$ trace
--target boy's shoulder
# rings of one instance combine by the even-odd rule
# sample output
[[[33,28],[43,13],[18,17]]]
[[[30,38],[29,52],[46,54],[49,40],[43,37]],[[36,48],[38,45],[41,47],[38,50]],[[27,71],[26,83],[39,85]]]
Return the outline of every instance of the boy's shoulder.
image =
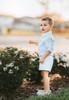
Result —
[[[47,35],[45,38],[49,40],[50,39],[54,41],[53,35]]]
[[[47,35],[46,38],[53,38],[53,35],[51,34],[49,35]]]

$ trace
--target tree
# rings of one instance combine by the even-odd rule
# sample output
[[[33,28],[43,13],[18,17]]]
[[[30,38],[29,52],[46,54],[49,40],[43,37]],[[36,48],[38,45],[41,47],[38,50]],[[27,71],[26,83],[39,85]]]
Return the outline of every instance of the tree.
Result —
[[[50,0],[37,0],[41,5],[44,9],[44,12],[48,13],[49,8],[49,4]]]
[[[51,16],[49,17],[55,18],[55,20],[57,20],[61,21],[62,19],[62,15],[61,17],[62,13],[63,13],[67,11],[68,9],[69,11],[69,0],[38,0],[36,1],[39,2],[40,6],[41,4],[44,10],[43,15],[42,13],[41,17],[47,16]],[[50,12],[51,8],[50,10],[49,3],[52,1],[54,3],[52,4],[57,4],[57,1],[59,3],[59,7],[60,7],[59,13],[53,11],[52,13]],[[58,9],[58,8],[57,7],[57,9]]]

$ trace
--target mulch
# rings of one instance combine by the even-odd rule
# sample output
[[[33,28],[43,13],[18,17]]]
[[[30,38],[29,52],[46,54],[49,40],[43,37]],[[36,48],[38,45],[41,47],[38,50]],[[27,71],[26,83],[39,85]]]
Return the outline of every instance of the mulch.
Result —
[[[36,84],[34,83],[36,82],[28,82],[25,80],[21,86],[21,87],[18,88],[14,93],[10,94],[7,95],[7,99],[5,100],[19,100],[28,99],[32,97],[33,95],[35,98],[36,94],[36,93],[38,90],[39,89],[43,90],[44,89],[43,82],[40,82],[42,83],[38,85]],[[52,92],[53,93],[63,88],[69,88],[69,77],[66,77],[62,78],[56,75],[54,76],[50,76],[49,80],[50,78],[50,88]],[[0,100],[4,100],[2,94],[0,94]]]

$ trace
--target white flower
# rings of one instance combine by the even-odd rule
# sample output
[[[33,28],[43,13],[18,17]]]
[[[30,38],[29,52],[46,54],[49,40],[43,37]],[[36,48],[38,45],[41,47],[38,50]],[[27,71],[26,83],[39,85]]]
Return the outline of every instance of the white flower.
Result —
[[[28,53],[27,57],[31,56],[29,55]]]
[[[20,68],[17,66],[13,67],[17,70]]]
[[[69,57],[67,57],[67,61],[69,62]]]
[[[58,66],[63,65],[61,62],[59,65],[58,63]]]
[[[66,57],[64,56],[66,55],[61,52],[58,53],[59,58],[61,58]]]
[[[32,75],[30,73],[27,75]]]
[[[30,63],[31,65],[31,62]]]
[[[56,53],[53,55],[58,56],[58,54]]]
[[[52,56],[54,57],[53,61],[55,58],[59,64],[58,65],[58,66],[69,67],[69,56],[68,58],[67,54],[64,54],[61,52],[57,53],[56,53]],[[59,63],[62,62],[64,63]]]
[[[58,64],[59,62],[59,57],[57,60]]]
[[[7,71],[7,67],[4,67],[3,70],[6,71]]]
[[[65,63],[63,66],[64,67],[66,67]]]
[[[6,52],[7,52],[7,49],[2,50]]]
[[[22,53],[19,58],[24,58]]]
[[[4,57],[4,55],[1,56]]]
[[[27,74],[28,74],[27,70],[26,73]]]
[[[31,58],[31,61],[35,61],[37,59],[35,58]]]
[[[31,80],[31,78],[28,79]]]
[[[26,54],[26,52],[23,53]]]
[[[9,66],[12,67],[14,66],[14,63],[10,63]]]
[[[14,63],[9,63],[11,64],[7,64],[6,67],[13,67],[14,65]]]
[[[16,51],[13,53],[17,55],[18,53],[18,51]]]
[[[35,52],[31,54],[34,56],[32,57],[37,57],[37,53]]]
[[[67,62],[67,58],[65,57],[64,57],[60,60]]]
[[[55,55],[54,53],[54,58],[57,59],[59,58],[57,52]]]
[[[10,50],[12,50],[12,48],[7,49]]]
[[[2,61],[0,59],[0,65],[2,65]]]
[[[69,67],[69,63],[67,63],[66,66]]]
[[[8,73],[12,74],[13,72],[11,68]]]
[[[20,56],[19,58],[21,58],[21,59],[25,57]]]

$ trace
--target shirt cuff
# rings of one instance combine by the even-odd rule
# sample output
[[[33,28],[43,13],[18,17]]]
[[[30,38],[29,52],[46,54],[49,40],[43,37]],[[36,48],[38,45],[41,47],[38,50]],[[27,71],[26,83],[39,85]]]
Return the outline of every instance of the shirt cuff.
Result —
[[[46,50],[52,52],[54,50],[51,48],[49,48]]]

